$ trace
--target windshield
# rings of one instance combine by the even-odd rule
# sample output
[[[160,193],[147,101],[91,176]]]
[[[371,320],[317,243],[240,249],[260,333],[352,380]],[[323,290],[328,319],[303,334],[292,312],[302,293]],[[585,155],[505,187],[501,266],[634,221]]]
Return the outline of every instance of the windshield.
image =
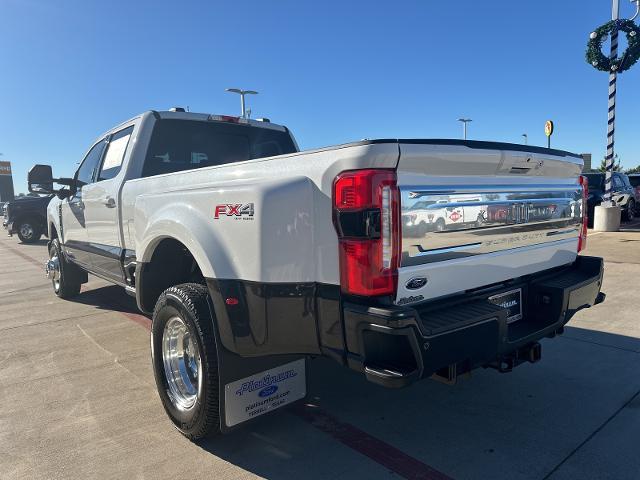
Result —
[[[241,124],[187,120],[166,119],[156,122],[142,172],[143,177],[254,159],[296,152],[296,148],[289,133],[268,128],[264,128]]]

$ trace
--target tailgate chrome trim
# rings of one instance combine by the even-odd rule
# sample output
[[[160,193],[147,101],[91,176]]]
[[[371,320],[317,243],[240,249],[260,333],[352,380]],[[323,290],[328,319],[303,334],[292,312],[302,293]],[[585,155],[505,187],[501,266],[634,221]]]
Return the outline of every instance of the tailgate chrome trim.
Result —
[[[459,187],[441,186],[415,188],[411,186],[400,186],[402,231],[401,252],[401,267],[411,266],[497,252],[563,240],[578,238],[582,219],[582,194],[579,184],[529,185],[478,185],[464,187],[464,193],[455,193]]]

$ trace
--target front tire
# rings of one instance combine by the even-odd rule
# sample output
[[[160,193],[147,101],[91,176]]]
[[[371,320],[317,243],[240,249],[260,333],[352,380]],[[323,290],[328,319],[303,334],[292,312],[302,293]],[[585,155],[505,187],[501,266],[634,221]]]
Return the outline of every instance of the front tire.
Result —
[[[28,244],[37,242],[41,237],[42,233],[37,225],[33,222],[29,220],[26,220],[21,222],[18,226],[17,230],[18,236],[21,242]]]
[[[62,253],[61,247],[57,238],[51,240],[49,251],[49,260],[46,266],[47,277],[51,279],[55,294],[62,299],[67,299],[78,295],[80,291],[83,280],[83,272],[75,265],[67,261]]]
[[[627,207],[624,213],[625,220],[628,221],[633,221],[635,217],[635,213],[636,209],[635,203],[632,199],[627,203]]]
[[[219,390],[217,353],[213,329],[213,320],[208,301],[209,295],[206,286],[192,282],[171,287],[164,291],[158,299],[154,310],[151,334],[151,352],[157,389],[165,411],[179,431],[190,440],[197,440],[220,432]]]

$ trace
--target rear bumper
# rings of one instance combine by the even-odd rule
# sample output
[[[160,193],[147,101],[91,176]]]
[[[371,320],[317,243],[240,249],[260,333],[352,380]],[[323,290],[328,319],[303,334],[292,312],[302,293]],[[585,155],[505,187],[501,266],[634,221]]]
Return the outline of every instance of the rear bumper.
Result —
[[[349,367],[364,373],[368,380],[389,387],[402,387],[419,379],[433,376],[451,382],[459,375],[481,366],[507,371],[524,362],[538,361],[541,353],[540,339],[558,334],[577,311],[602,302],[605,296],[600,291],[603,275],[603,259],[598,257],[579,256],[572,265],[509,282],[486,290],[439,301],[415,308],[403,307],[380,308],[344,302],[343,310]],[[509,323],[507,319],[508,310],[488,301],[489,296],[522,288],[522,319]]]

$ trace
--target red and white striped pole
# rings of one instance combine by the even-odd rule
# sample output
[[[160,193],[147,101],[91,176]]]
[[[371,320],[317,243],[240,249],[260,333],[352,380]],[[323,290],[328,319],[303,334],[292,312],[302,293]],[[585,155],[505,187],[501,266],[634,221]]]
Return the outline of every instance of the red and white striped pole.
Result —
[[[611,32],[611,39],[610,62],[612,66],[610,71],[609,82],[608,113],[607,150],[605,164],[605,179],[604,206],[612,206],[611,197],[612,199],[612,174],[614,163],[615,116],[616,102],[617,69],[613,66],[618,56],[618,39],[619,33],[617,27]],[[612,20],[616,22],[619,18],[619,0],[613,0],[612,11]]]

